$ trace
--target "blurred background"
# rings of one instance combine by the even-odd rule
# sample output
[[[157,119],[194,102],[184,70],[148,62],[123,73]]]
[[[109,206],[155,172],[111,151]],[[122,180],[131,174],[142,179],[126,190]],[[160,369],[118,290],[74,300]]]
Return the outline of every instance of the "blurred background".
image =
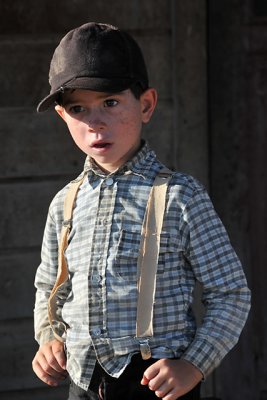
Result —
[[[242,261],[253,296],[251,314],[238,344],[221,365],[203,385],[203,396],[216,396],[224,400],[267,400],[267,317],[266,308],[267,258],[267,211],[266,207],[267,193],[266,167],[267,149],[267,0],[94,0],[11,0],[0,0],[0,258],[0,399],[5,400],[66,400],[66,386],[51,390],[35,377],[31,368],[31,361],[37,349],[33,336],[34,276],[40,260],[40,248],[48,206],[55,193],[80,172],[84,161],[84,156],[74,145],[64,125],[52,110],[40,115],[36,114],[36,105],[49,92],[48,73],[51,56],[61,37],[72,28],[89,21],[108,22],[126,30],[136,38],[144,52],[150,75],[150,82],[159,92],[158,108],[150,125],[146,127],[144,134],[162,161],[170,167],[192,174],[204,183]]]

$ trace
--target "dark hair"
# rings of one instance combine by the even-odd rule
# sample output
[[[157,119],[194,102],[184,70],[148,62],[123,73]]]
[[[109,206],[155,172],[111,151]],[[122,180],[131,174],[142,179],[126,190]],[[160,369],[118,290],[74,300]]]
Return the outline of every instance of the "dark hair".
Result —
[[[144,88],[145,87],[141,86],[139,82],[134,84],[128,89],[130,89],[136,99],[139,100],[141,95],[148,89],[148,87]]]

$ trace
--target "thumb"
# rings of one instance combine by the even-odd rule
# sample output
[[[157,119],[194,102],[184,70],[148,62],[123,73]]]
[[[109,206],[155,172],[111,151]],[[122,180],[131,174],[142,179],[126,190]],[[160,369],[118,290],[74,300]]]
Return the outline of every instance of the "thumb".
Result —
[[[53,354],[61,368],[65,370],[66,368],[66,357],[64,349],[64,344],[61,342],[57,340],[53,342],[52,348]]]

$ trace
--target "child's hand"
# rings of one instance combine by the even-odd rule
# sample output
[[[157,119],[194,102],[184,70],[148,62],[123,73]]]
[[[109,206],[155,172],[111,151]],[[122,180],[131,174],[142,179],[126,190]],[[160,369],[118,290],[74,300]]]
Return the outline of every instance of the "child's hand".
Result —
[[[42,381],[51,386],[58,386],[59,382],[65,379],[67,375],[66,368],[66,356],[64,350],[64,344],[57,340],[53,340],[41,346],[33,359],[32,366],[35,373]]]
[[[174,400],[187,393],[191,390],[202,380],[203,376],[201,372],[194,366],[190,363],[182,359],[178,360],[168,359],[161,359],[150,366],[144,373],[141,383],[143,385],[148,385],[149,389],[155,391],[156,396],[165,400]]]

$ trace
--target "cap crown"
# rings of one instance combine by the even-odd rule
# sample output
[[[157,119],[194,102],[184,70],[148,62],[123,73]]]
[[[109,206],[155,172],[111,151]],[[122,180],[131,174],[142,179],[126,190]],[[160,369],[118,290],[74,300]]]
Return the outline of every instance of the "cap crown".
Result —
[[[69,32],[61,41],[55,51],[50,64],[49,81],[51,88],[50,95],[43,99],[38,107],[38,111],[43,111],[49,107],[56,99],[59,93],[69,88],[73,89],[78,88],[99,91],[115,92],[124,90],[130,87],[134,84],[138,84],[145,90],[148,86],[148,76],[143,56],[139,47],[132,37],[128,34],[111,25],[96,23],[88,23]]]

